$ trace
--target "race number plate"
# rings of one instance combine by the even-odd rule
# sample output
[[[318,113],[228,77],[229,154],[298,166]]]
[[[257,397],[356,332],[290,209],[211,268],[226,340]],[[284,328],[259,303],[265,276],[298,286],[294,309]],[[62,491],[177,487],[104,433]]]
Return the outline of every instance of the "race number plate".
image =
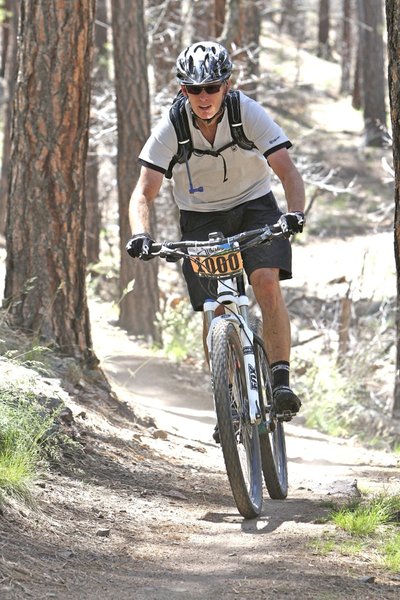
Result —
[[[198,255],[194,256],[191,252],[190,260],[191,260],[193,269],[199,277],[205,277],[222,279],[232,277],[242,272],[243,268],[243,261],[240,251],[230,251],[223,254],[215,255]]]

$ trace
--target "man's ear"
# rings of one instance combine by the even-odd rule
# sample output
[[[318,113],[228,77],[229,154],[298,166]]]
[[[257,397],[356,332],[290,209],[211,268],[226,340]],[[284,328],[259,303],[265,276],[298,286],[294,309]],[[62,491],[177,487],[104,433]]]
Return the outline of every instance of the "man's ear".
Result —
[[[189,97],[188,96],[186,89],[184,85],[181,85],[180,88],[182,93],[185,97]]]

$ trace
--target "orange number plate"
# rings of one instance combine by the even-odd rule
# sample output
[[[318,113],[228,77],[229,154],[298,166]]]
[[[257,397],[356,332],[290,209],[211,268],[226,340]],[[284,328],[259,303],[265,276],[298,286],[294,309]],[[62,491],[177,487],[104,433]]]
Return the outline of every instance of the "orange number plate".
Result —
[[[193,270],[201,277],[208,277],[221,279],[234,276],[240,273],[243,269],[243,261],[240,251],[235,251],[213,256],[195,256],[191,255],[190,259],[192,263]]]

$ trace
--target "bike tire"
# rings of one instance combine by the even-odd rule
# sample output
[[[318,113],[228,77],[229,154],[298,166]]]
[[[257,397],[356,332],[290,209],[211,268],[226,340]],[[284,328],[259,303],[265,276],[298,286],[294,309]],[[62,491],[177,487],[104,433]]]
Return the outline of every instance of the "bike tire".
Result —
[[[252,322],[251,326],[255,334],[254,341],[254,346],[259,384],[259,391],[261,410],[263,417],[263,421],[259,428],[259,435],[263,476],[269,495],[271,499],[286,499],[288,492],[288,472],[285,433],[283,422],[279,421],[274,413],[270,368],[266,352],[260,334],[262,329],[261,322],[257,320]]]
[[[232,323],[226,320],[220,320],[212,331],[210,359],[215,405],[221,446],[229,482],[238,511],[244,517],[248,519],[257,517],[260,513],[262,508],[262,493],[263,485],[262,480],[261,457],[258,430],[258,425],[250,424],[244,361],[241,342],[236,329]],[[237,410],[238,422],[234,425],[232,418],[232,402]]]

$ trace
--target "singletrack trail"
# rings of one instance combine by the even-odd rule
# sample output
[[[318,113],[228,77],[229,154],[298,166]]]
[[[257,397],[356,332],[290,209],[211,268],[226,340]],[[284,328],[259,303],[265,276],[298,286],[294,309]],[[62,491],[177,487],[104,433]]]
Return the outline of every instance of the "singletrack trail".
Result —
[[[85,452],[77,457],[71,456],[58,470],[38,483],[36,509],[6,508],[0,516],[0,600],[56,598],[62,600],[261,600],[267,598],[332,599],[392,599],[400,597],[400,578],[383,571],[369,555],[350,555],[338,550],[322,551],[330,539],[340,540],[340,533],[325,519],[332,501],[357,495],[360,490],[398,490],[399,464],[394,454],[368,450],[344,440],[327,436],[303,427],[301,416],[286,426],[290,484],[289,497],[284,501],[271,501],[266,493],[261,517],[245,522],[235,509],[219,449],[211,439],[215,420],[207,374],[197,372],[192,365],[177,365],[151,353],[112,324],[105,304],[92,302],[91,313],[94,344],[102,366],[115,391],[115,398],[84,381],[77,384],[70,406]]]

